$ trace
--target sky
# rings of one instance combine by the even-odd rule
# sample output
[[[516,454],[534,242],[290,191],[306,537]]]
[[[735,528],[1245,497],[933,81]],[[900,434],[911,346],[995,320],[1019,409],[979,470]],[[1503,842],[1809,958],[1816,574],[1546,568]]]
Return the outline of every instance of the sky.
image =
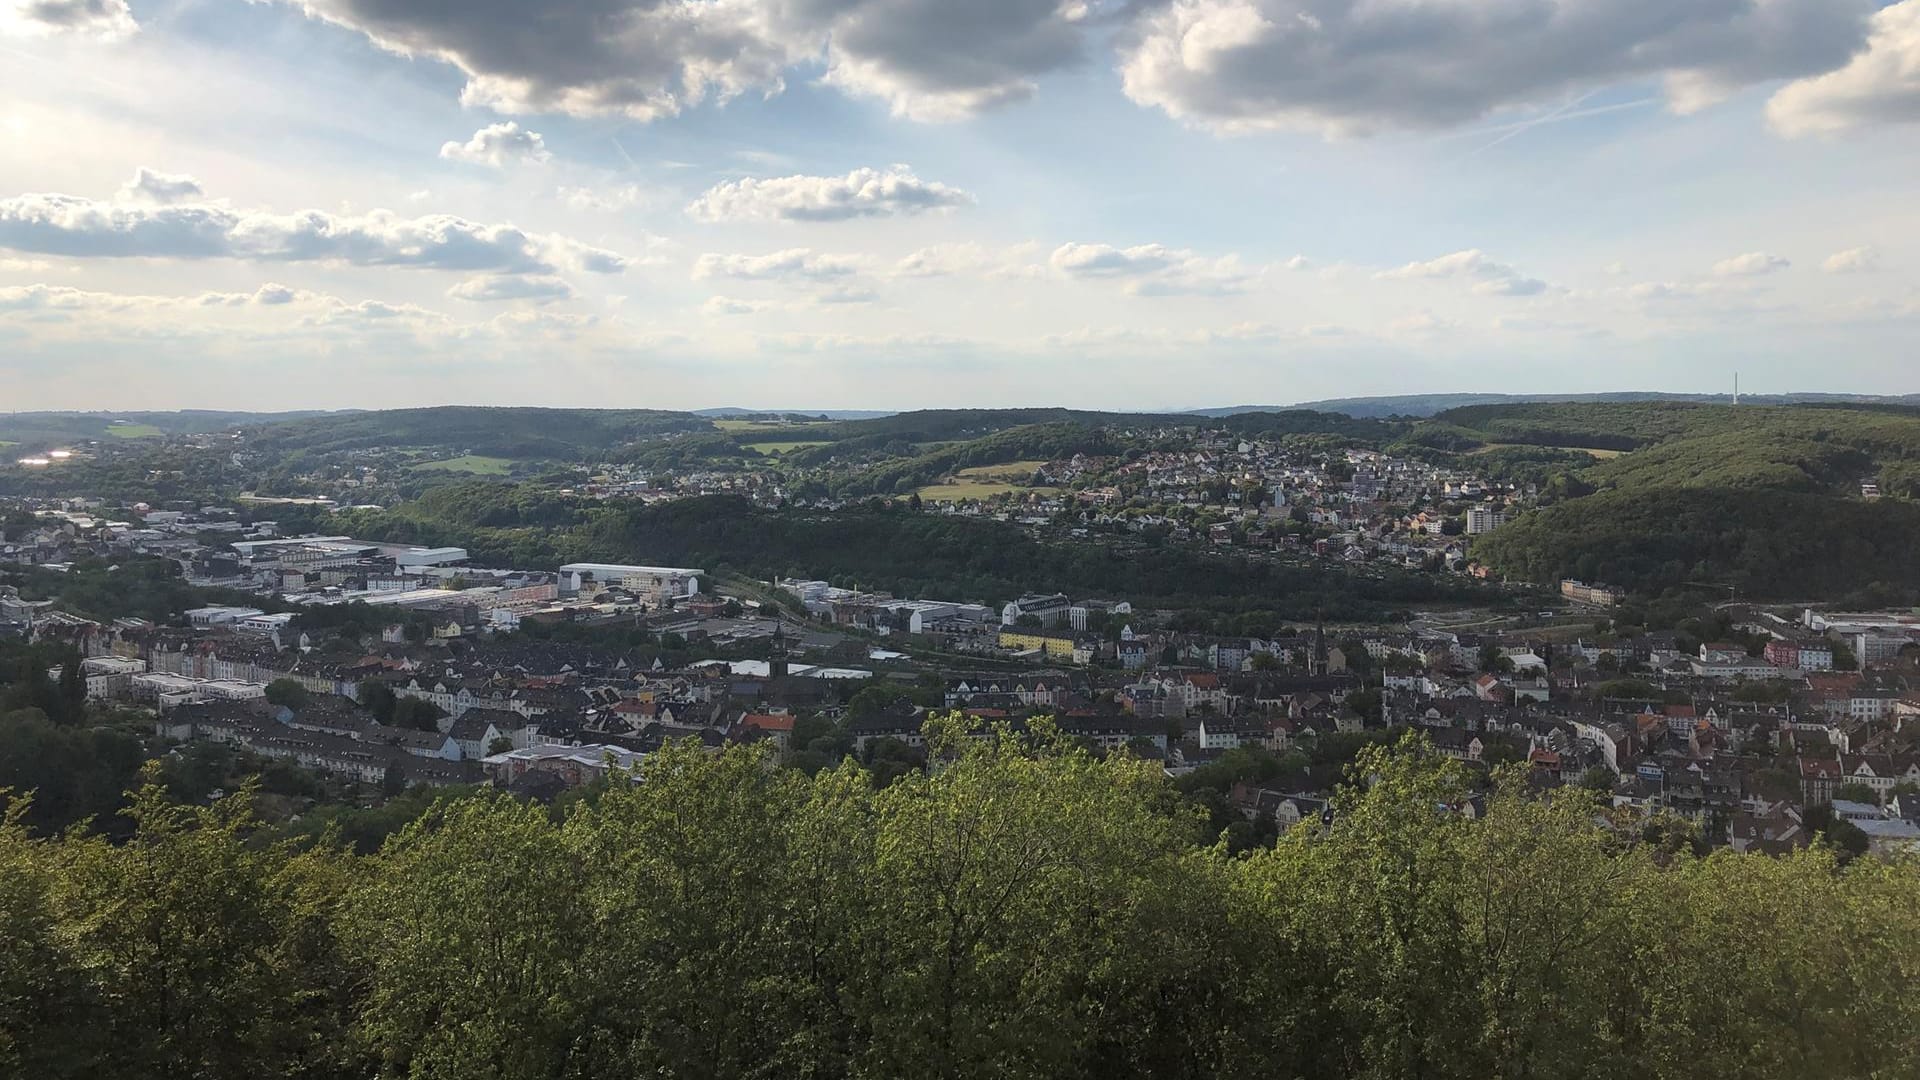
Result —
[[[1154,410],[1410,393],[1659,390],[1767,392],[1920,393],[1920,0],[739,0],[0,0],[0,407],[11,409],[301,409],[444,404],[878,409],[1034,405]]]

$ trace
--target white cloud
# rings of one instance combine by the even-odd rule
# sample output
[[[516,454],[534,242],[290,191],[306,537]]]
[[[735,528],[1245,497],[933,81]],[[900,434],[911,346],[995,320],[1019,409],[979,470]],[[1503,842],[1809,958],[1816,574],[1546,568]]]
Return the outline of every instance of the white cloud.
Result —
[[[1475,280],[1473,291],[1485,295],[1514,296],[1534,296],[1545,292],[1551,287],[1544,280],[1527,276],[1513,266],[1496,261],[1478,249],[1468,249],[1425,261],[1415,262],[1376,274],[1379,279],[1428,279],[1461,278]]]
[[[1767,275],[1789,268],[1791,264],[1788,259],[1768,253],[1755,251],[1729,258],[1713,264],[1712,273],[1719,277],[1751,277]]]
[[[895,265],[894,274],[903,277],[940,277],[981,270],[991,264],[991,257],[985,248],[977,244],[963,243],[937,245],[917,250],[901,258]]]
[[[410,329],[417,324],[440,326],[449,322],[444,315],[410,304],[398,304],[376,300],[366,300],[354,304],[340,303],[329,306],[301,320],[302,325],[317,328],[334,327],[396,329],[404,327]]]
[[[920,180],[906,165],[894,165],[884,172],[869,168],[857,169],[843,177],[797,175],[765,179],[748,178],[716,185],[691,203],[686,213],[699,220],[714,222],[765,220],[822,222],[940,212],[974,203],[970,194],[938,182]]]
[[[473,277],[459,283],[447,291],[450,298],[476,302],[487,302],[513,300],[529,300],[539,304],[572,298],[575,292],[565,280],[547,275],[512,275],[490,274]]]
[[[1457,324],[1430,311],[1422,311],[1394,319],[1388,326],[1388,333],[1397,336],[1421,336],[1444,333],[1457,328]]]
[[[545,146],[543,136],[536,132],[521,129],[517,123],[509,121],[492,124],[478,130],[464,143],[448,140],[439,150],[439,158],[492,167],[498,169],[514,163],[544,163],[552,158]]]
[[[469,77],[460,99],[464,104],[509,113],[559,112],[577,115],[619,114],[643,121],[674,114],[710,98],[726,99],[750,90],[778,90],[784,66],[801,58],[770,35],[766,14],[754,0],[712,0],[693,4],[655,0],[551,0],[531,19],[525,6],[510,0],[481,0],[451,5],[394,4],[376,0],[287,0],[312,15],[359,31],[384,48],[403,55],[432,57],[455,65]]]
[[[1036,78],[1081,59],[1090,7],[1078,0],[995,0],[991,3],[943,0],[547,0],[532,20],[523,5],[505,0],[478,0],[456,5],[395,4],[381,0],[285,0],[313,16],[358,30],[383,47],[405,55],[431,56],[455,65],[468,76],[462,102],[510,113],[620,114],[643,121],[672,115],[709,100],[724,101],[745,93],[778,94],[792,65],[826,62],[825,83],[886,102],[895,114],[926,120],[950,119],[1032,95]]]
[[[842,3],[837,17],[824,25],[830,36],[829,63],[824,82],[852,93],[885,101],[894,115],[925,121],[950,121],[1033,96],[1038,76],[1069,65],[1080,59],[1088,6],[1071,0],[1002,0],[956,4],[955,0],[895,0],[885,4]]]
[[[27,259],[18,259],[7,257],[0,257],[0,273],[45,273],[53,268],[53,264],[47,260]]]
[[[122,200],[145,201],[163,205],[204,198],[205,193],[199,182],[189,175],[162,173],[143,166],[137,168],[135,175],[118,192]]]
[[[514,273],[550,273],[556,260],[595,273],[617,273],[628,265],[626,257],[563,237],[532,234],[509,225],[486,225],[445,214],[406,218],[381,209],[353,217],[306,209],[289,214],[237,210],[218,204],[139,205],[108,203],[63,194],[28,194],[0,200],[0,247],[34,253],[79,257],[228,258],[264,261],[311,261],[366,266],[391,266]]]
[[[992,250],[975,243],[943,243],[919,249],[897,260],[891,271],[892,276],[903,278],[927,278],[964,275],[990,280],[1040,277],[1046,272],[1035,260],[1041,251],[1038,244],[1026,243],[999,250]]]
[[[69,34],[109,41],[123,39],[136,33],[139,27],[126,0],[0,0],[8,5],[0,8],[0,30],[12,28],[23,34]]]
[[[1867,45],[1842,68],[1793,82],[1780,89],[1768,102],[1767,115],[1774,130],[1791,137],[1832,134],[1867,125],[1920,122],[1920,0],[1904,0],[1875,12]]]
[[[695,280],[722,278],[748,280],[822,283],[843,280],[858,273],[862,267],[861,260],[848,256],[815,253],[812,249],[796,248],[758,256],[734,254],[703,254],[696,260],[692,275]]]
[[[1156,243],[1121,249],[1104,244],[1066,243],[1055,249],[1047,261],[1055,271],[1070,279],[1123,280],[1126,291],[1135,295],[1225,295],[1243,292],[1259,273],[1243,266],[1234,255],[1210,260],[1188,250],[1170,248]]]
[[[640,186],[631,184],[603,190],[586,187],[558,187],[556,196],[574,210],[597,212],[612,212],[646,205],[647,199],[645,193]]]
[[[616,274],[624,272],[638,261],[631,257],[605,249],[594,247],[566,237],[553,236],[545,239],[546,246],[555,259],[575,269],[595,274]]]
[[[1502,315],[1494,319],[1492,325],[1495,330],[1508,333],[1533,334],[1567,334],[1585,337],[1606,336],[1607,332],[1582,323],[1543,319],[1529,316]]]
[[[1558,105],[1577,94],[1620,83],[1657,78],[1666,80],[1669,101],[1677,111],[1693,111],[1753,82],[1818,74],[1845,62],[1862,41],[1872,0],[1485,0],[1436,2],[1327,0],[1174,0],[1146,7],[1121,51],[1122,86],[1132,101],[1220,131],[1295,130],[1337,136],[1458,126],[1505,108]]]
[[[124,320],[176,320],[199,326],[211,315],[224,311],[240,314],[250,310],[285,310],[298,316],[304,325],[387,317],[440,319],[440,315],[409,305],[394,305],[376,301],[350,302],[334,296],[267,282],[252,292],[210,292],[181,296],[108,293],[42,284],[0,288],[0,314],[50,315],[84,321],[108,317]]]
[[[1635,300],[1646,301],[1685,300],[1713,294],[1722,290],[1712,283],[1700,282],[1642,282],[1626,287],[1623,291],[1624,295]]]
[[[1825,272],[1837,274],[1867,272],[1880,269],[1880,254],[1874,247],[1861,247],[1835,253],[1823,261],[1822,268]]]
[[[700,309],[708,316],[736,316],[753,314],[774,306],[767,302],[742,299],[721,295],[709,296]]]
[[[775,335],[761,335],[756,340],[757,345],[764,350],[787,352],[880,352],[889,353],[899,350],[931,350],[944,351],[974,348],[981,343],[969,339],[930,332],[868,335],[836,333],[812,333],[797,332]]]

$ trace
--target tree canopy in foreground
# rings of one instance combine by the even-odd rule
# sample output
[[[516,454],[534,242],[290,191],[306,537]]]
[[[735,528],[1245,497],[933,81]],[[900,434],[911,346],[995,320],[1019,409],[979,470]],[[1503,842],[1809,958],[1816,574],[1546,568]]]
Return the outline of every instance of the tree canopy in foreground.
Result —
[[[1729,854],[1701,858],[1659,832],[1610,828],[1595,794],[1575,787],[1537,798],[1517,773],[1500,777],[1480,816],[1469,814],[1470,777],[1417,741],[1363,751],[1329,825],[1303,824],[1271,849],[1231,858],[1154,767],[1122,756],[1101,760],[1056,740],[960,740],[936,725],[935,768],[877,789],[855,763],[808,778],[740,747],[715,756],[675,747],[648,759],[639,784],[618,784],[560,814],[500,795],[443,800],[369,857],[332,845],[267,844],[239,795],[204,809],[174,806],[153,786],[133,799],[134,838],[31,839],[16,798],[0,842],[0,1074],[43,1077],[1035,1077],[1898,1077],[1920,1071],[1920,876],[1912,863],[1861,858],[1843,867],[1826,849],[1779,859]]]

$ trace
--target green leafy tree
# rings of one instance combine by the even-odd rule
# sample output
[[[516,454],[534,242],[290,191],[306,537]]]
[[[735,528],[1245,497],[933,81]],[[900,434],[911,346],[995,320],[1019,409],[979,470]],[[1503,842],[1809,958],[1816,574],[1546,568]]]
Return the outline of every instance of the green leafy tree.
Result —
[[[1879,793],[1870,785],[1858,781],[1839,784],[1834,788],[1834,799],[1876,805],[1880,802]]]
[[[308,704],[310,695],[306,687],[297,681],[289,678],[280,678],[268,683],[265,689],[265,697],[270,703],[288,708],[297,712]]]
[[[414,730],[433,731],[438,729],[440,719],[448,715],[432,702],[421,698],[408,696],[398,698],[395,702],[389,722],[392,726]]]

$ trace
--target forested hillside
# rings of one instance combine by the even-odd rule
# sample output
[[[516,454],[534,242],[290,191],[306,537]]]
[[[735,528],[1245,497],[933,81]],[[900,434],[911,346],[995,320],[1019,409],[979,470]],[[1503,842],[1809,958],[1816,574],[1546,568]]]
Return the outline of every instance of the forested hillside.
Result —
[[[1859,594],[1891,600],[1920,596],[1920,546],[1914,543],[1920,507],[1907,498],[1920,493],[1920,412],[1893,406],[1736,407],[1665,403],[1479,407],[1449,410],[1408,440],[1470,460],[1520,447],[1617,451],[1621,453],[1553,470],[1565,477],[1550,504],[1481,539],[1475,554],[1502,573],[1543,582],[1568,576],[1654,591],[1679,586],[1721,587],[1754,597],[1788,599]],[[1891,497],[1871,501],[1861,495],[1869,482]]]
[[[16,444],[28,450],[46,449],[80,440],[107,438],[144,438],[165,435],[222,432],[241,425],[282,422],[313,417],[347,415],[315,412],[252,413],[198,410],[166,412],[25,412],[0,414],[0,444]]]
[[[1467,393],[1410,395],[1329,399],[1300,403],[1292,408],[1339,412],[1355,417],[1430,417],[1445,411],[1471,405],[1508,405],[1528,403],[1685,402],[1726,405],[1733,403],[1730,395],[1623,391],[1581,394],[1531,394]],[[1816,403],[1863,404],[1915,404],[1920,395],[1895,396],[1834,393],[1795,393],[1774,395],[1742,395],[1741,401],[1757,405],[1778,405]],[[1240,407],[1195,411],[1208,415],[1231,415],[1238,412],[1265,410],[1273,407]]]
[[[691,414],[648,410],[565,409],[451,406],[434,408],[385,410],[268,424],[253,433],[262,449],[322,453],[346,450],[414,447],[459,449],[465,452],[515,458],[577,459],[590,452],[610,450],[634,441],[667,433],[713,431],[711,421]]]
[[[1376,618],[1418,604],[1492,599],[1491,591],[1463,580],[1394,570],[1363,572],[1099,537],[1067,542],[1044,542],[1005,522],[916,513],[902,507],[854,507],[835,512],[763,509],[735,497],[692,498],[651,506],[597,506],[502,484],[465,484],[442,487],[388,513],[348,512],[336,517],[337,526],[368,538],[466,546],[482,562],[510,565],[553,565],[579,560],[728,568],[762,578],[784,575],[817,576],[909,597],[937,597],[999,603],[1033,590],[1129,599],[1137,605],[1203,613],[1219,619],[1223,632],[1255,633],[1295,620]]]
[[[604,1077],[1114,1080],[1118,1078],[1573,1078],[1863,1080],[1920,1074],[1920,881],[1912,862],[1838,861],[1824,846],[1780,859],[1729,854],[1697,859],[1674,822],[1615,833],[1596,797],[1576,787],[1534,799],[1520,774],[1503,775],[1478,818],[1459,813],[1474,791],[1464,768],[1414,744],[1364,750],[1327,826],[1314,820],[1246,857],[1230,857],[1159,772],[1123,755],[1103,761],[1056,742],[981,742],[964,749],[931,725],[945,767],[879,788],[853,763],[817,776],[768,768],[753,750],[669,749],[646,762],[643,782],[593,790],[567,814],[484,793],[443,801],[369,857],[327,837],[307,850],[262,841],[243,793],[195,810],[150,789],[131,808],[139,834],[122,844],[80,834],[35,841],[12,816],[0,839],[0,1074],[27,1077],[151,1078]]]
[[[848,475],[836,487],[835,493],[847,498],[873,494],[909,493],[959,469],[1025,460],[1043,461],[1070,458],[1077,454],[1116,455],[1124,451],[1124,444],[1105,429],[1070,423],[1056,423],[1015,428],[969,440],[946,444],[936,449],[888,460]],[[844,457],[839,444],[800,452],[800,464],[829,463]]]

